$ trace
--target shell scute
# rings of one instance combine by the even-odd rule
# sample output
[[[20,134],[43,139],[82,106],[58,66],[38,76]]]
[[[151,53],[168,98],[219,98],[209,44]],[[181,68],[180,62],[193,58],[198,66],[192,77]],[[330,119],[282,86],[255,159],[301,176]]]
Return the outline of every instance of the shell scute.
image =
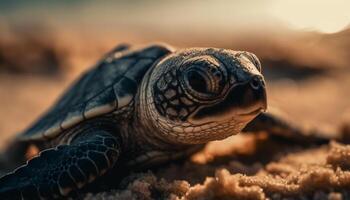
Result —
[[[110,86],[105,90],[101,93],[93,98],[87,101],[85,107],[84,111],[82,112],[84,117],[88,119],[102,114],[107,113],[112,111],[118,107],[117,102],[112,86]]]
[[[171,52],[168,48],[158,45],[154,45],[149,47],[137,50],[125,50],[116,57],[114,53],[106,57],[95,67],[83,74],[67,91],[56,103],[56,104],[25,132],[17,138],[22,141],[37,140],[44,140],[55,137],[63,131],[72,127],[86,119],[101,116],[119,109],[129,104],[136,94],[139,84],[147,70],[160,58]]]

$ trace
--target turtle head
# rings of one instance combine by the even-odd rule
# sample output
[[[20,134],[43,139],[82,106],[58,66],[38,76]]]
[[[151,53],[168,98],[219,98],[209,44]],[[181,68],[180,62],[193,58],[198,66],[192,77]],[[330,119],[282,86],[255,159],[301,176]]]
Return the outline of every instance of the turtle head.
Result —
[[[169,141],[188,144],[205,143],[209,141],[223,139],[229,136],[239,133],[249,121],[256,117],[259,113],[267,108],[266,92],[264,79],[261,73],[261,65],[257,57],[253,54],[248,52],[209,48],[192,48],[172,53],[159,61],[149,73],[144,91],[148,116],[144,116],[153,120],[151,122],[162,137],[168,139]]]

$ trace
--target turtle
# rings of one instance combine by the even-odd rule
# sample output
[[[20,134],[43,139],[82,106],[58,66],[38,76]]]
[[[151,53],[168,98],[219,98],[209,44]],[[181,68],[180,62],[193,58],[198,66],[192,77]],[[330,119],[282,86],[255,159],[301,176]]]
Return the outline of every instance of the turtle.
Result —
[[[153,44],[139,48],[135,48],[128,45],[120,45],[108,53],[93,67],[85,72],[57,101],[49,110],[26,130],[17,136],[3,155],[6,161],[17,168],[0,178],[0,199],[58,199],[73,196],[100,178],[120,169],[134,170],[143,169],[186,157],[202,149],[207,142],[221,140],[241,132],[258,132],[263,131],[295,140],[324,140],[316,136],[306,136],[303,129],[268,111],[266,88],[261,64],[256,55],[250,52],[218,48],[193,48],[177,49],[165,44]],[[26,162],[24,155],[28,148],[33,145],[41,152]]]

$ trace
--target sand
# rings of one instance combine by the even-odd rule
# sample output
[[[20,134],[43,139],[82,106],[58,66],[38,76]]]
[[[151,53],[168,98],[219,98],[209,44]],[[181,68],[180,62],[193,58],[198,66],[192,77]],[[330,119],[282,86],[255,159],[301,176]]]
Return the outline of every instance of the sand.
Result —
[[[87,194],[84,199],[153,199],[157,198],[164,199],[257,199],[261,200],[268,199],[331,199],[336,200],[345,199],[349,199],[350,175],[349,167],[350,149],[350,145],[345,145],[333,142],[328,145],[305,149],[299,149],[292,153],[288,153],[276,160],[265,164],[257,162],[251,165],[246,165],[236,160],[226,158],[226,162],[218,166],[214,163],[210,163],[200,165],[194,161],[187,161],[183,164],[175,166],[173,165],[166,169],[151,171],[144,173],[133,174],[129,177],[125,178],[127,184],[126,188],[95,194]],[[165,174],[174,174],[183,178],[176,178],[164,177]],[[203,181],[194,182],[200,175]],[[253,175],[245,175],[253,173],[251,172],[256,171]],[[232,151],[235,147],[232,144]]]

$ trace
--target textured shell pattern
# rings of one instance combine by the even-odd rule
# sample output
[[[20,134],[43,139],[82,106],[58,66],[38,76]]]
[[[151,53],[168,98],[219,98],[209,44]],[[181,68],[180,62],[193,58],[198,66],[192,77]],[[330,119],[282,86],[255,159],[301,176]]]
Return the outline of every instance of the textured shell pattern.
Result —
[[[114,112],[128,105],[133,99],[136,93],[142,79],[147,70],[158,60],[170,52],[169,48],[159,45],[154,45],[138,50],[126,50],[122,52],[112,51],[100,62],[96,66],[85,73],[75,82],[53,106],[50,110],[46,113],[25,132],[18,137],[21,141],[37,140],[44,140],[54,138],[64,131],[82,122],[87,119],[102,116],[109,113]]]

